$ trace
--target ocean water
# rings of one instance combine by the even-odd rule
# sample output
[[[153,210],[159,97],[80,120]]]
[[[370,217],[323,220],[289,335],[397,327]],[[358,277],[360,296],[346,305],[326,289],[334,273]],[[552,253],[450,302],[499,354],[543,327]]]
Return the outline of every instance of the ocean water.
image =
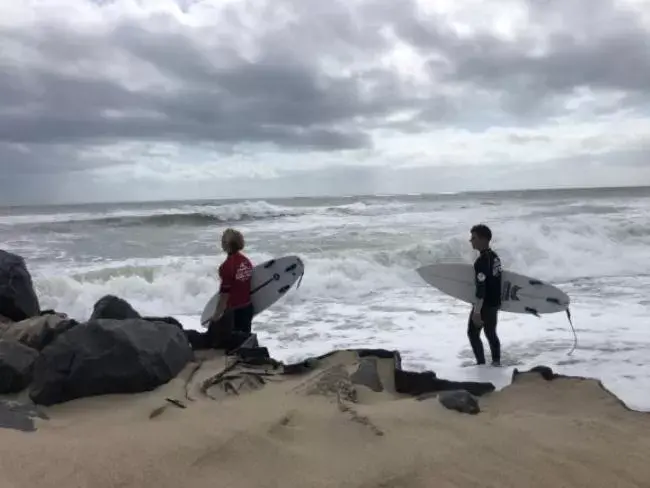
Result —
[[[433,369],[440,377],[494,382],[499,388],[509,383],[513,369],[545,364],[559,372],[598,378],[632,408],[650,411],[650,299],[646,290],[650,283],[650,188],[632,189],[568,190],[500,193],[353,197],[254,201],[209,201],[14,208],[0,208],[0,238],[3,248],[25,257],[43,307],[65,312],[79,320],[87,319],[96,300],[109,293],[125,298],[142,314],[175,316],[188,328],[198,328],[198,316],[217,287],[216,269],[224,257],[218,245],[221,232],[227,225],[242,229],[247,241],[246,253],[256,262],[287,254],[299,254],[307,267],[301,285],[254,319],[254,330],[276,358],[289,362],[342,347],[377,347],[400,350],[405,368],[418,370]],[[494,233],[493,247],[501,256],[505,268],[552,282],[570,295],[572,316],[579,342],[576,350],[568,356],[574,340],[565,314],[535,316],[501,313],[499,326],[504,366],[499,368],[471,366],[473,358],[465,333],[469,305],[444,295],[423,283],[413,269],[437,261],[472,262],[476,255],[468,243],[470,226],[481,221],[490,225]]]

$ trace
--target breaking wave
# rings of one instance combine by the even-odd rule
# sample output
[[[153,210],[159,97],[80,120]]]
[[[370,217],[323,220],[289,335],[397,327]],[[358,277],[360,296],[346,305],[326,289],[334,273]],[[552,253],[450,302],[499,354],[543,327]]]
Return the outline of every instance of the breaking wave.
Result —
[[[20,215],[0,216],[0,225],[9,226],[36,226],[43,231],[60,230],[73,230],[73,226],[127,227],[140,226],[163,227],[177,227],[181,226],[202,227],[218,224],[239,223],[270,220],[307,215],[377,215],[406,209],[409,205],[404,203],[374,201],[324,206],[285,206],[272,204],[265,201],[246,201],[236,203],[217,205],[196,205],[162,209],[122,210],[108,212]]]

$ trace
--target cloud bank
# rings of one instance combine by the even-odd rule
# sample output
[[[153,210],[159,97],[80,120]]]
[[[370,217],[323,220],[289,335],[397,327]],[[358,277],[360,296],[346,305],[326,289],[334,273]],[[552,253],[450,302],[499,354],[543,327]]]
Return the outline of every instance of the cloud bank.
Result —
[[[52,0],[41,2],[24,0],[0,5],[0,203],[177,198],[284,196],[307,194],[440,191],[549,186],[650,184],[650,120],[648,109],[650,86],[650,0],[505,0],[498,2],[431,0],[364,0],[319,2],[315,0],[150,0]]]

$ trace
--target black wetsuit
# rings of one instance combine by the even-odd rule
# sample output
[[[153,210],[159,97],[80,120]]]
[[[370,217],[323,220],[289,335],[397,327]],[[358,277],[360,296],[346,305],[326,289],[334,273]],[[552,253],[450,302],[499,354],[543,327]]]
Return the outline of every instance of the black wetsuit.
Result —
[[[251,334],[251,325],[254,313],[254,308],[252,303],[236,309],[226,309],[221,318],[217,321],[210,321],[207,331],[201,332],[194,330],[185,330],[185,334],[191,346],[195,350],[208,349],[223,349],[228,352],[240,346]]]
[[[483,328],[490,347],[493,362],[500,363],[500,343],[496,329],[497,325],[498,311],[501,305],[502,270],[499,255],[489,248],[481,252],[474,263],[476,294],[476,298],[483,299],[483,305],[481,311],[481,315],[483,322]],[[470,343],[478,364],[485,364],[483,345],[480,336],[480,328],[472,322],[472,311],[469,316],[467,333]]]

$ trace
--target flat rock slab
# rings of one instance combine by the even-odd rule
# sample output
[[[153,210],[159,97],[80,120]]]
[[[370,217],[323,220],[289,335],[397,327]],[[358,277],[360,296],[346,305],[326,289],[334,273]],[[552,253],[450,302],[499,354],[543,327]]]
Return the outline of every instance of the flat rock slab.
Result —
[[[377,368],[377,359],[372,357],[366,357],[361,359],[357,370],[349,376],[352,384],[363,385],[376,392],[380,392],[384,390]]]
[[[37,406],[33,404],[27,403],[14,402],[5,400],[0,400],[0,428],[17,430],[25,432],[33,432],[37,430],[34,419],[39,418],[44,420],[48,419],[47,415]]]

